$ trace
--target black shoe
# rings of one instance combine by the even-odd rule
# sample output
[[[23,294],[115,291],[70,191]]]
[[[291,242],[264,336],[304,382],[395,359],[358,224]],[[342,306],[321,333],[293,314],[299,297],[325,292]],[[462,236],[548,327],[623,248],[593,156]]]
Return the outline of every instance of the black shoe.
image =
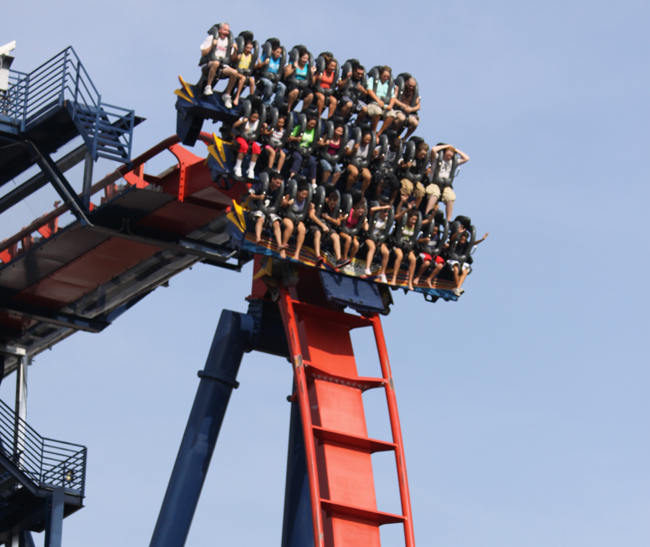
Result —
[[[336,265],[335,263],[336,268],[340,268],[350,263],[350,259],[344,259],[340,258],[342,259],[337,260]]]

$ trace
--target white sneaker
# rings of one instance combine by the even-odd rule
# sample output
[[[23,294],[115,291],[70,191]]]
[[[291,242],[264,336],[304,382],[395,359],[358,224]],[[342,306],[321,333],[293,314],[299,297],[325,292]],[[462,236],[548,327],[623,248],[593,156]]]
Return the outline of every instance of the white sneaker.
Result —
[[[211,85],[206,85],[206,86],[204,89],[204,95],[209,96],[213,94],[213,91]]]
[[[233,108],[232,100],[231,96],[225,93],[222,94],[222,99],[226,108],[231,109]]]
[[[379,277],[379,281],[383,283],[387,283],[387,279],[385,274],[381,274]]]
[[[454,287],[453,292],[456,296],[460,296],[461,294],[461,293],[460,289],[456,288],[455,289]]]
[[[367,276],[371,276],[372,274],[372,273],[370,269],[371,268],[366,268],[364,274]]]
[[[317,189],[317,185],[316,183],[312,183],[312,187],[315,192]]]
[[[235,176],[240,177],[242,177],[242,174],[241,167],[236,166],[233,171],[234,171]]]
[[[249,179],[253,179],[255,178],[255,174],[253,169],[249,169],[247,172],[247,176]]]
[[[466,291],[464,289],[460,288],[459,290],[460,294],[462,294]]]

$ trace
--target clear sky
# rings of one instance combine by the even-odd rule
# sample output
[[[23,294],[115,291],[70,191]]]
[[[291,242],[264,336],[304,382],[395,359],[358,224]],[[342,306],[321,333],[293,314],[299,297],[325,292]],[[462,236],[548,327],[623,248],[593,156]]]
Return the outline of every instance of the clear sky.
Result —
[[[479,247],[465,293],[457,303],[427,304],[421,296],[396,293],[394,311],[384,320],[403,429],[417,544],[444,547],[554,547],[647,546],[650,542],[650,480],[647,253],[645,212],[650,196],[646,161],[648,145],[648,31],[650,11],[647,2],[557,1],[530,4],[510,1],[269,3],[152,2],[38,2],[26,0],[3,5],[1,44],[17,39],[15,69],[27,71],[72,44],[107,102],[134,109],[148,120],[135,130],[135,155],[175,132],[174,91],[178,74],[193,82],[198,76],[199,46],[213,22],[230,21],[233,31],[252,30],[258,40],[277,35],[285,45],[305,44],[315,53],[330,49],[341,61],[356,56],[368,67],[384,63],[417,76],[422,94],[421,134],[429,143],[451,142],[472,157],[456,181],[457,213],[470,215],[480,235],[490,231],[489,239]],[[238,274],[200,265],[172,280],[169,288],[160,288],[100,335],[78,334],[36,358],[31,370],[27,420],[43,435],[89,446],[87,507],[64,522],[66,546],[148,545],[198,382],[221,309],[245,311],[251,270]],[[279,545],[281,532],[291,380],[291,366],[284,360],[253,353],[245,358],[188,541],[190,545]],[[381,454],[376,461],[379,509],[398,512],[394,466]],[[28,206],[15,207],[3,222],[3,238],[48,210],[50,198],[33,197]],[[371,436],[390,438],[380,397],[367,395]],[[362,335],[355,339],[361,369],[372,372],[371,339]],[[400,529],[385,526],[385,545],[403,545]],[[13,404],[13,375],[1,386],[0,397]],[[154,174],[174,163],[171,157],[146,169]],[[97,178],[112,167],[97,166]]]

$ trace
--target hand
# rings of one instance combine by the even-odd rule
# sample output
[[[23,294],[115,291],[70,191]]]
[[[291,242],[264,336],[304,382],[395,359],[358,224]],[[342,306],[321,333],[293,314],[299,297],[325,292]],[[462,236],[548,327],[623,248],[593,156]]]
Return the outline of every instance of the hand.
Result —
[[[409,196],[408,195],[400,194],[400,202],[403,203],[408,200]]]
[[[328,226],[326,224],[323,229],[324,233],[328,233],[330,230]]]
[[[355,143],[353,149],[356,150],[358,149],[360,145],[359,143]]]
[[[269,65],[270,61],[270,60],[268,57],[263,63],[264,66]]]
[[[287,205],[290,206],[294,203],[294,199],[290,199],[289,201],[288,199]]]
[[[430,239],[429,237],[426,237],[421,239],[426,243],[427,243],[431,240]]]
[[[349,71],[347,74],[346,79],[347,79],[351,78],[352,72],[353,71]]]
[[[244,117],[243,116],[242,121],[244,124],[248,122],[248,118]]]
[[[385,104],[383,100],[382,102],[381,98],[378,102],[378,105],[383,108],[384,108]]]
[[[487,238],[489,234],[490,233],[485,233],[484,238],[483,236],[483,240],[487,239]]]
[[[265,121],[262,125],[262,128],[265,129],[269,126],[267,124]]]
[[[316,70],[317,70],[315,65],[312,65],[311,69],[310,69],[312,73],[316,72]]]
[[[404,166],[407,170],[408,169],[412,166],[412,162],[411,161],[407,162]]]

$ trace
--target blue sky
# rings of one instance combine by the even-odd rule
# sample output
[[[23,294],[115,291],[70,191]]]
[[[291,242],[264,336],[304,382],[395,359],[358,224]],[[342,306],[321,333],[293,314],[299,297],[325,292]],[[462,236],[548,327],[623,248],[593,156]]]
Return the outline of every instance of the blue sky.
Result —
[[[134,152],[138,154],[175,132],[174,91],[179,73],[192,82],[197,76],[198,47],[212,23],[227,20],[235,32],[251,29],[260,40],[277,35],[287,46],[303,43],[316,53],[329,49],[341,60],[357,56],[365,65],[388,64],[396,71],[411,71],[419,80],[423,104],[419,134],[432,143],[451,142],[472,157],[456,181],[457,214],[470,214],[479,233],[491,232],[475,256],[475,268],[458,303],[428,304],[419,296],[396,293],[394,311],[384,321],[402,421],[417,543],[442,547],[489,546],[647,546],[650,540],[649,409],[647,248],[643,218],[650,195],[644,159],[648,145],[648,4],[640,2],[547,2],[534,5],[503,1],[331,3],[248,2],[244,4],[153,2],[37,2],[26,0],[4,6],[2,44],[17,39],[15,69],[27,71],[72,44],[107,102],[134,109],[148,120],[136,130]],[[172,280],[99,335],[78,334],[36,358],[30,373],[28,420],[43,435],[89,446],[87,507],[64,522],[65,545],[113,546],[117,540],[134,545],[148,544],[209,346],[222,308],[244,311],[251,269],[238,274],[200,265]],[[252,353],[245,358],[187,545],[280,544],[291,372],[284,360]],[[7,213],[2,228],[4,238],[47,210],[53,198],[45,193]],[[379,509],[398,511],[392,462],[376,457]],[[370,434],[387,440],[390,433],[379,396],[367,395]],[[372,340],[361,334],[355,339],[360,369],[373,372]],[[385,545],[402,545],[400,529],[384,527]],[[12,404],[13,376],[0,387],[0,396]],[[146,167],[153,174],[173,164],[170,159]],[[97,177],[114,166],[97,165]]]

